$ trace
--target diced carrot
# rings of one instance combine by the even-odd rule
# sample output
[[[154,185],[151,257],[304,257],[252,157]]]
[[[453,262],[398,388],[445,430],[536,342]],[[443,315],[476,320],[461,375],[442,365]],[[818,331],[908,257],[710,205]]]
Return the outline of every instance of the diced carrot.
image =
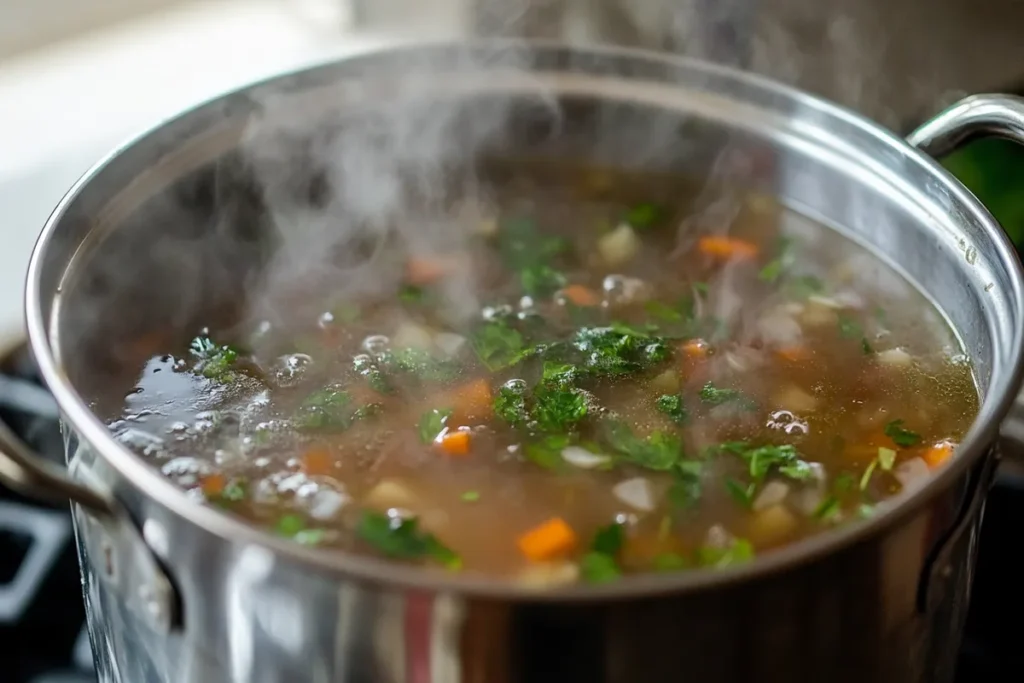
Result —
[[[582,285],[576,284],[565,287],[561,292],[569,302],[577,306],[584,307],[592,307],[600,305],[601,301],[601,297],[594,291]]]
[[[554,559],[571,551],[576,546],[576,535],[570,526],[562,519],[556,517],[545,522],[521,535],[517,541],[518,547],[525,556],[533,561],[539,562]]]
[[[417,256],[412,256],[406,264],[406,279],[408,283],[419,286],[432,284],[452,272],[457,265],[453,258]]]
[[[691,339],[682,344],[681,349],[684,355],[690,358],[702,358],[708,355],[710,347],[703,339]]]
[[[460,456],[469,454],[470,448],[471,435],[469,431],[464,430],[446,432],[439,440],[438,444],[442,451],[449,455],[456,455]]]
[[[303,454],[302,461],[302,468],[304,473],[309,476],[322,476],[331,474],[335,463],[334,459],[331,453],[327,448],[319,447],[315,447],[308,450]]]
[[[700,238],[697,248],[706,255],[719,259],[747,259],[757,257],[758,249],[755,244],[742,239],[725,236],[710,235]]]
[[[482,377],[459,386],[454,389],[447,401],[442,403],[452,406],[452,414],[447,424],[457,427],[470,424],[472,420],[485,420],[492,409],[492,396],[489,382]]]
[[[807,347],[801,346],[793,346],[789,347],[783,347],[776,350],[777,355],[784,360],[791,362],[798,362],[806,360],[811,356],[810,351]]]
[[[922,457],[929,467],[933,469],[937,468],[945,463],[952,455],[955,447],[954,443],[948,440],[944,440],[933,445],[926,450],[922,455]]]
[[[224,475],[220,474],[212,474],[202,478],[200,482],[201,489],[204,495],[208,497],[218,496],[222,493],[227,483]]]

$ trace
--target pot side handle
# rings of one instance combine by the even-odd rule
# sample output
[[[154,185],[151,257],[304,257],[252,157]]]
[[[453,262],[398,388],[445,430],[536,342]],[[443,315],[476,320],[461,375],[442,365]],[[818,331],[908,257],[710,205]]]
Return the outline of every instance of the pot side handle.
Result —
[[[7,425],[0,421],[0,482],[27,495],[53,502],[69,501],[77,503],[90,512],[104,518],[115,518],[118,514],[118,507],[112,498],[74,480],[65,469],[44,460],[38,456],[13,433]]]
[[[947,156],[971,139],[982,136],[992,136],[1007,139],[1024,145],[1024,98],[1005,94],[977,94],[962,99],[917,128],[905,138],[909,144],[936,158]]]

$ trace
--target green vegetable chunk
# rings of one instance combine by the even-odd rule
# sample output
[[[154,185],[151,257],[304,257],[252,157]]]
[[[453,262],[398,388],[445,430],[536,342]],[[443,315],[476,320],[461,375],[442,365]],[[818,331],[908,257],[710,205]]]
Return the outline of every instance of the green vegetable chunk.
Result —
[[[697,554],[698,564],[704,567],[725,568],[745,563],[753,559],[754,555],[754,549],[750,542],[744,539],[733,539],[723,547],[704,546],[698,549]]]
[[[453,411],[450,409],[433,409],[426,412],[421,418],[418,428],[420,439],[422,443],[427,444],[433,443],[444,429],[447,421],[450,417]]]
[[[645,438],[637,436],[624,422],[610,421],[604,425],[603,434],[605,444],[616,453],[620,461],[655,471],[670,471],[682,461],[684,454],[681,440],[677,436],[656,431]]]
[[[450,569],[458,569],[462,566],[460,557],[431,534],[420,530],[416,518],[405,519],[369,511],[364,511],[357,527],[357,533],[360,538],[388,557],[407,560],[430,559]]]
[[[196,373],[213,380],[223,382],[230,381],[234,377],[233,367],[239,356],[238,350],[228,345],[218,345],[207,336],[199,336],[192,340],[189,351],[195,360],[193,369]]]
[[[922,438],[919,434],[903,427],[904,420],[898,419],[885,424],[884,433],[898,446],[906,448],[915,446],[921,442]]]
[[[679,395],[662,395],[657,399],[656,404],[659,411],[665,414],[669,417],[676,423],[681,425],[686,423],[688,418],[688,413],[682,399]]]

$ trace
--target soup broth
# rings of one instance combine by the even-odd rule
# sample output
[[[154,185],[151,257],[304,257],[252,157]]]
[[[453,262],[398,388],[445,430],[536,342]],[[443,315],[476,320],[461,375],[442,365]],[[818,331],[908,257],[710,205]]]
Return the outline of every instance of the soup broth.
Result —
[[[753,194],[736,199],[728,216],[708,210],[678,179],[652,179],[604,172],[515,166],[492,169],[486,201],[462,202],[435,215],[459,240],[433,239],[428,230],[388,232],[367,257],[378,277],[340,288],[316,272],[271,290],[247,324],[201,330],[192,340],[158,342],[110,430],[193,497],[300,543],[335,547],[446,571],[479,572],[536,585],[615,581],[630,573],[726,567],[872,514],[896,494],[919,485],[951,458],[979,408],[971,370],[953,334],[929,302],[878,258],[841,235]]]

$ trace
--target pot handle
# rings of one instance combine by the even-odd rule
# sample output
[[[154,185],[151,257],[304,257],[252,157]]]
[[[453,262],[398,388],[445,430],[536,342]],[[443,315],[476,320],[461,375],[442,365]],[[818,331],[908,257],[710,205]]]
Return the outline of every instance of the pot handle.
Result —
[[[0,482],[27,495],[54,502],[70,501],[78,504],[92,513],[107,519],[117,517],[118,507],[112,498],[74,480],[65,469],[41,459],[11,431],[7,425],[0,421]]]
[[[940,158],[949,154],[971,139],[980,136],[993,136],[1008,139],[1024,145],[1024,98],[1005,94],[977,94],[962,99],[917,128],[905,138],[909,144],[934,157]]]

